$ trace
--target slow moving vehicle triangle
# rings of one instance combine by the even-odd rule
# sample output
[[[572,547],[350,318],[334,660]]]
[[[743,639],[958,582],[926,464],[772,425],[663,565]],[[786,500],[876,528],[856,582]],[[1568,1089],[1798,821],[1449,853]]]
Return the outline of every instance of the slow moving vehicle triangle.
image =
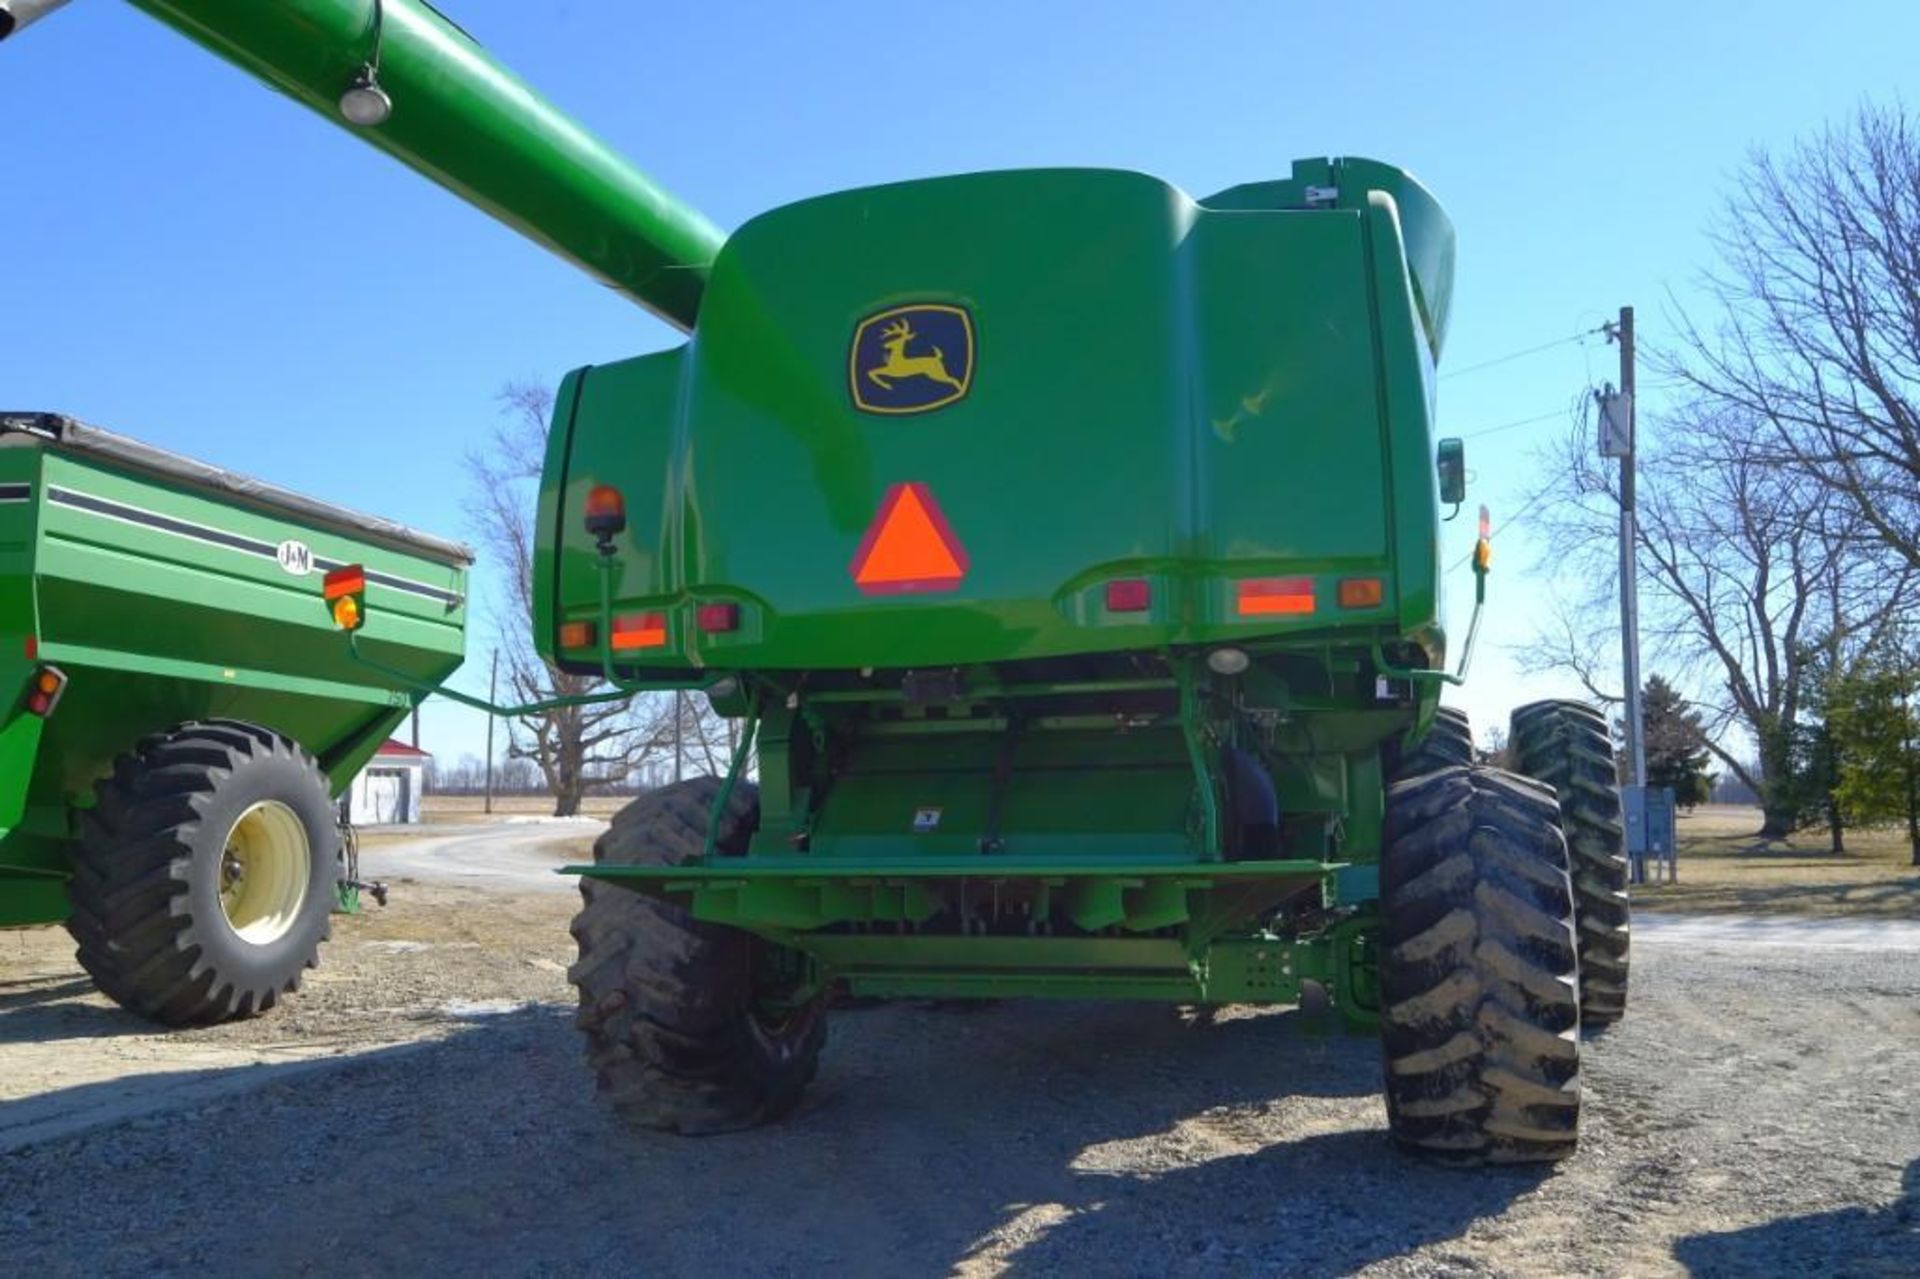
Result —
[[[895,485],[888,491],[849,568],[856,585],[867,594],[935,592],[956,589],[968,569],[967,555],[925,483],[912,482]]]

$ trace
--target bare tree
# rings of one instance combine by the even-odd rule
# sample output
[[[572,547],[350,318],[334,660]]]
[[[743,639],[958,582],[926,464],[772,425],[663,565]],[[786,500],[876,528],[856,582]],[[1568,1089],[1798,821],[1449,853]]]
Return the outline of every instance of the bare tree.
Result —
[[[508,757],[532,763],[555,798],[555,815],[575,815],[587,791],[624,788],[636,771],[671,761],[681,775],[725,773],[737,740],[738,726],[714,714],[704,694],[643,693],[630,700],[561,708],[510,720]],[[606,686],[598,677],[570,674],[539,658],[532,638],[534,519],[553,397],[545,387],[509,383],[498,396],[503,412],[484,449],[469,453],[466,463],[474,495],[474,522],[505,589],[506,607],[489,619],[500,648],[508,698],[522,704],[602,691]]]
[[[1778,158],[1762,150],[1753,153],[1714,231],[1721,265],[1706,278],[1719,314],[1711,325],[1683,318],[1683,343],[1664,362],[1670,371],[1718,403],[1737,407],[1757,433],[1755,445],[1833,495],[1861,525],[1913,568],[1920,568],[1920,126],[1902,105],[1888,108],[1867,104],[1845,125],[1827,128]]]
[[[605,686],[597,677],[568,674],[538,657],[531,630],[537,484],[541,474],[552,395],[543,387],[509,383],[498,396],[503,411],[484,448],[470,452],[466,460],[473,496],[473,520],[506,600],[490,619],[506,676],[504,693],[512,702],[523,704],[596,692]],[[587,790],[623,781],[644,759],[649,743],[626,702],[611,702],[518,716],[508,721],[509,757],[532,762],[555,800],[556,816],[575,815]]]
[[[1651,658],[1696,685],[1709,748],[1733,775],[1763,797],[1764,835],[1776,839],[1794,828],[1798,808],[1786,784],[1791,775],[1791,744],[1807,708],[1815,653],[1836,664],[1881,633],[1908,584],[1907,574],[1883,572],[1885,554],[1834,490],[1774,461],[1755,448],[1751,415],[1738,407],[1700,400],[1661,422],[1657,443],[1643,442],[1640,464],[1642,487],[1637,535],[1643,586],[1641,628]],[[1552,561],[1581,585],[1560,604],[1522,659],[1525,666],[1573,673],[1595,694],[1617,701],[1602,672],[1611,647],[1617,595],[1618,472],[1598,461],[1585,420],[1553,453],[1539,501]],[[1758,754],[1758,773],[1735,729],[1744,734]]]

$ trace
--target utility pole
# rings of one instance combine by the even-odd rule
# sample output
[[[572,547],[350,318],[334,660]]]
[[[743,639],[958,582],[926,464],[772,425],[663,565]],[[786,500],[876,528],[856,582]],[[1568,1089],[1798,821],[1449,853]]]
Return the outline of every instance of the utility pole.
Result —
[[[1630,306],[1620,308],[1618,321],[1604,326],[1607,337],[1620,345],[1620,389],[1616,393],[1611,386],[1597,395],[1600,408],[1599,444],[1602,456],[1617,458],[1620,463],[1619,567],[1625,727],[1631,784],[1623,796],[1627,831],[1627,850],[1636,883],[1644,878],[1644,863],[1649,847],[1644,734],[1638,624],[1636,548],[1637,542],[1635,360],[1634,312]]]
[[[673,735],[674,757],[674,782],[679,783],[683,778],[683,730],[685,715],[684,691],[674,690],[674,722]]]
[[[491,815],[493,808],[494,738],[495,716],[489,712],[487,723],[484,812]],[[492,654],[488,701],[490,705],[497,705],[498,648]]]
[[[1637,418],[1635,400],[1635,344],[1633,307],[1621,307],[1615,335],[1620,347],[1621,397],[1624,401],[1626,450],[1621,459],[1620,575],[1626,727],[1633,785],[1645,788],[1646,774],[1638,627],[1636,493]]]

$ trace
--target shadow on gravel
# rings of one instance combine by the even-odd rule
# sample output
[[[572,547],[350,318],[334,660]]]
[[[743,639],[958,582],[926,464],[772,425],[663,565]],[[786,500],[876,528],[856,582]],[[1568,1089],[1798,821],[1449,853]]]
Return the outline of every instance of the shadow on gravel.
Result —
[[[134,1074],[75,1086],[14,1101],[0,1108],[0,1155],[48,1142],[60,1141],[123,1124],[142,1124],[154,1116],[206,1106],[235,1095],[272,1087],[313,1072],[339,1068],[346,1059],[358,1064],[375,1064],[383,1052],[377,1051],[347,1059],[322,1056],[275,1062],[253,1062],[226,1067]],[[417,1050],[423,1046],[410,1044],[381,1051],[394,1054]]]
[[[156,1033],[156,1025],[114,1006],[84,1001],[96,992],[90,978],[48,977],[0,984],[0,1044],[38,1042],[50,1039],[82,1038]]]
[[[1386,1142],[1374,1040],[1312,1031],[1310,1019],[1285,1012],[1188,1025],[1162,1007],[1034,1003],[985,1007],[965,1016],[898,1004],[837,1016],[816,1089],[788,1122],[733,1136],[689,1140],[628,1130],[596,1102],[567,1007],[534,1006],[477,1021],[440,1043],[256,1072],[244,1094],[223,1093],[141,1122],[38,1146],[0,1159],[0,1244],[12,1265],[128,1275],[215,1262],[227,1273],[382,1272],[617,1274],[925,1274],[1002,1261],[1020,1273],[1333,1275],[1461,1234],[1541,1183],[1538,1171],[1449,1172],[1401,1159]],[[272,1203],[273,1231],[206,1203]],[[246,1140],[223,1140],[241,1115]]]
[[[1904,1172],[1902,1198],[1881,1209],[1853,1208],[1779,1219],[1738,1231],[1693,1236],[1679,1240],[1674,1247],[1675,1258],[1693,1274],[1708,1279],[1718,1276],[1787,1274],[1910,1277],[1920,1273],[1920,1159]]]

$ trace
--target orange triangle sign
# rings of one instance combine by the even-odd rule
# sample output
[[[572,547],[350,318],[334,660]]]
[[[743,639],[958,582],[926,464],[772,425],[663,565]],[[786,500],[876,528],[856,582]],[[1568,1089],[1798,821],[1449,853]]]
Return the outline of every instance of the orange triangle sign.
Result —
[[[924,483],[910,482],[890,487],[849,568],[856,585],[867,594],[934,592],[956,589],[968,570],[968,557]]]

